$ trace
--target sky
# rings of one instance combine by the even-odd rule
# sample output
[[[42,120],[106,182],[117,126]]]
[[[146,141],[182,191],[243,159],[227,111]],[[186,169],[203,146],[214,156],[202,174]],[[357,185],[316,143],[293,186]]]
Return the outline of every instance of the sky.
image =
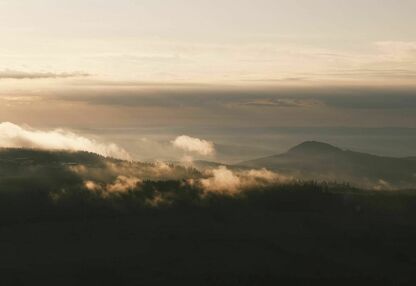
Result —
[[[216,143],[218,151],[208,159],[231,161],[283,151],[302,140],[315,139],[362,151],[397,156],[414,156],[416,117],[416,24],[416,2],[412,0],[263,0],[220,1],[184,0],[82,0],[65,1],[59,0],[0,0],[0,122],[10,122],[24,128],[43,131],[62,129],[96,140],[116,142],[136,159],[177,159],[171,142],[178,136],[186,135]]]

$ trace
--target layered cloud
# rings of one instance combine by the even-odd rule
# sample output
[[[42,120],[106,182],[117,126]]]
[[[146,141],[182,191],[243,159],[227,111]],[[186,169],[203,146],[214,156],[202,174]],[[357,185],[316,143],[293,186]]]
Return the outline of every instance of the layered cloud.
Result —
[[[209,141],[184,135],[180,136],[179,136],[174,140],[172,142],[173,146],[180,149],[184,150],[184,151],[196,153],[200,155],[206,156],[213,155],[215,152],[214,143]]]
[[[0,123],[0,147],[23,148],[34,148],[60,150],[85,151],[96,153],[108,157],[112,157],[127,160],[131,158],[128,152],[115,144],[111,143],[107,144],[98,142],[95,140],[87,138],[65,130],[59,129],[48,131],[42,131],[20,126],[9,122]]]

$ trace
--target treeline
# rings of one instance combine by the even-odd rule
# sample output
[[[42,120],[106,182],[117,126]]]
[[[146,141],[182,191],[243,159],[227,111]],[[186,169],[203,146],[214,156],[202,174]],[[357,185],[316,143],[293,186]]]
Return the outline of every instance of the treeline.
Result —
[[[230,194],[226,192],[207,192],[199,186],[190,184],[187,180],[176,180],[158,181],[144,180],[134,188],[121,192],[109,193],[89,190],[78,176],[60,172],[52,173],[48,176],[40,176],[35,173],[27,176],[0,178],[0,222],[5,223],[48,220],[73,219],[106,216],[132,215],[145,212],[166,211],[179,211],[185,209],[222,209],[227,212],[235,208],[247,209],[278,212],[317,212],[332,215],[340,213],[391,215],[416,216],[416,191],[409,190],[395,191],[370,191],[357,189],[346,184],[342,184],[319,182],[292,182],[284,184],[254,187],[238,193]]]

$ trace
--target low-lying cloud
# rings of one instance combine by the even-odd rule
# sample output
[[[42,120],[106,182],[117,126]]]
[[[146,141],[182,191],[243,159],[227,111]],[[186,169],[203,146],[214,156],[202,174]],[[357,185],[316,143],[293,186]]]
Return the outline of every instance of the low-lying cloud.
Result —
[[[232,194],[238,193],[247,189],[275,184],[284,183],[292,180],[294,178],[264,169],[257,169],[233,171],[224,166],[218,168],[206,171],[208,177],[200,180],[200,183],[205,191],[210,192],[218,192]]]
[[[104,160],[102,164],[94,166],[88,165],[72,165],[68,167],[70,171],[78,176],[82,181],[85,189],[98,195],[103,198],[111,198],[115,196],[119,196],[131,192],[141,192],[150,184],[160,182],[184,182],[190,180],[197,180],[201,177],[201,173],[195,169],[167,163],[160,161],[153,163],[145,163],[134,161],[112,161]],[[146,199],[146,203],[151,206],[156,206],[162,203],[167,203],[170,199],[164,197],[157,188],[151,188],[152,196]],[[169,198],[169,191],[167,194]]]
[[[208,191],[218,191],[234,193],[238,190],[241,184],[240,178],[235,175],[232,171],[228,169],[224,166],[222,166],[217,169],[212,170],[210,178],[202,179],[201,182],[202,186]]]
[[[104,185],[98,183],[94,181],[86,181],[84,184],[85,188],[91,191],[98,192],[104,197],[107,197],[112,194],[118,194],[125,193],[129,191],[133,190],[140,184],[141,180],[135,177],[128,177],[121,175],[118,176],[114,182]]]
[[[146,185],[150,182],[180,182],[182,188],[180,192],[190,188],[198,190],[202,196],[211,193],[215,193],[232,196],[239,194],[246,191],[260,189],[263,187],[288,183],[295,181],[292,177],[264,169],[230,169],[225,166],[200,171],[191,167],[187,167],[162,162],[150,163],[144,163],[132,161],[117,161],[103,163],[99,168],[85,165],[70,166],[69,169],[80,177],[83,182],[86,189],[100,195],[101,197],[108,198],[130,192],[140,192],[146,190]],[[159,193],[160,189],[155,185],[151,188],[160,195],[157,199],[161,202],[165,202],[169,201],[169,192],[163,193]]]
[[[59,129],[48,131],[42,131],[20,126],[9,122],[0,123],[0,147],[15,148],[33,148],[59,150],[84,151],[95,153],[106,157],[110,157],[127,160],[131,159],[129,153],[122,148],[112,143],[100,143],[95,140],[87,138],[65,130]]]
[[[206,156],[213,155],[215,152],[214,143],[209,141],[184,135],[180,136],[179,136],[174,140],[172,142],[173,146],[180,149],[184,150],[184,151],[196,153],[200,155]]]
[[[73,165],[69,166],[69,170],[77,175],[85,182],[91,182],[102,186],[119,185],[114,183],[123,181],[123,178],[131,178],[141,181],[170,181],[183,180],[200,177],[200,172],[195,169],[163,162],[159,161],[154,163],[146,163],[135,161],[111,161],[105,160],[103,163],[96,167],[92,167],[88,165]],[[95,189],[91,183],[89,189]]]

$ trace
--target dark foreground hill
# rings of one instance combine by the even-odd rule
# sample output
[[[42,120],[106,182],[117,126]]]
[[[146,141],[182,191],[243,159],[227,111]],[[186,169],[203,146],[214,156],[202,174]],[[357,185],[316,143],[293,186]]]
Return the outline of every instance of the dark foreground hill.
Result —
[[[298,178],[328,181],[349,182],[361,187],[370,188],[411,188],[416,186],[416,161],[409,158],[396,158],[379,156],[347,150],[344,150],[325,143],[311,141],[305,142],[291,149],[286,153],[253,160],[244,162],[238,165],[256,168],[265,168],[277,171],[294,176]]]
[[[206,193],[197,186],[179,178],[167,180],[148,179],[133,185],[117,176],[117,171],[127,175],[155,177],[169,169],[185,178],[200,176],[196,171],[170,166],[123,162],[110,160],[94,155],[71,153],[66,154],[31,151],[24,156],[19,152],[6,158],[3,152],[0,182],[0,285],[230,285],[414,285],[416,277],[416,191],[362,191],[345,185],[308,183],[289,183],[254,187],[241,193]],[[127,191],[115,188],[128,183],[130,187]],[[115,192],[104,192],[96,186],[107,187]],[[95,183],[85,184],[86,176]],[[77,162],[78,155],[87,157]]]

